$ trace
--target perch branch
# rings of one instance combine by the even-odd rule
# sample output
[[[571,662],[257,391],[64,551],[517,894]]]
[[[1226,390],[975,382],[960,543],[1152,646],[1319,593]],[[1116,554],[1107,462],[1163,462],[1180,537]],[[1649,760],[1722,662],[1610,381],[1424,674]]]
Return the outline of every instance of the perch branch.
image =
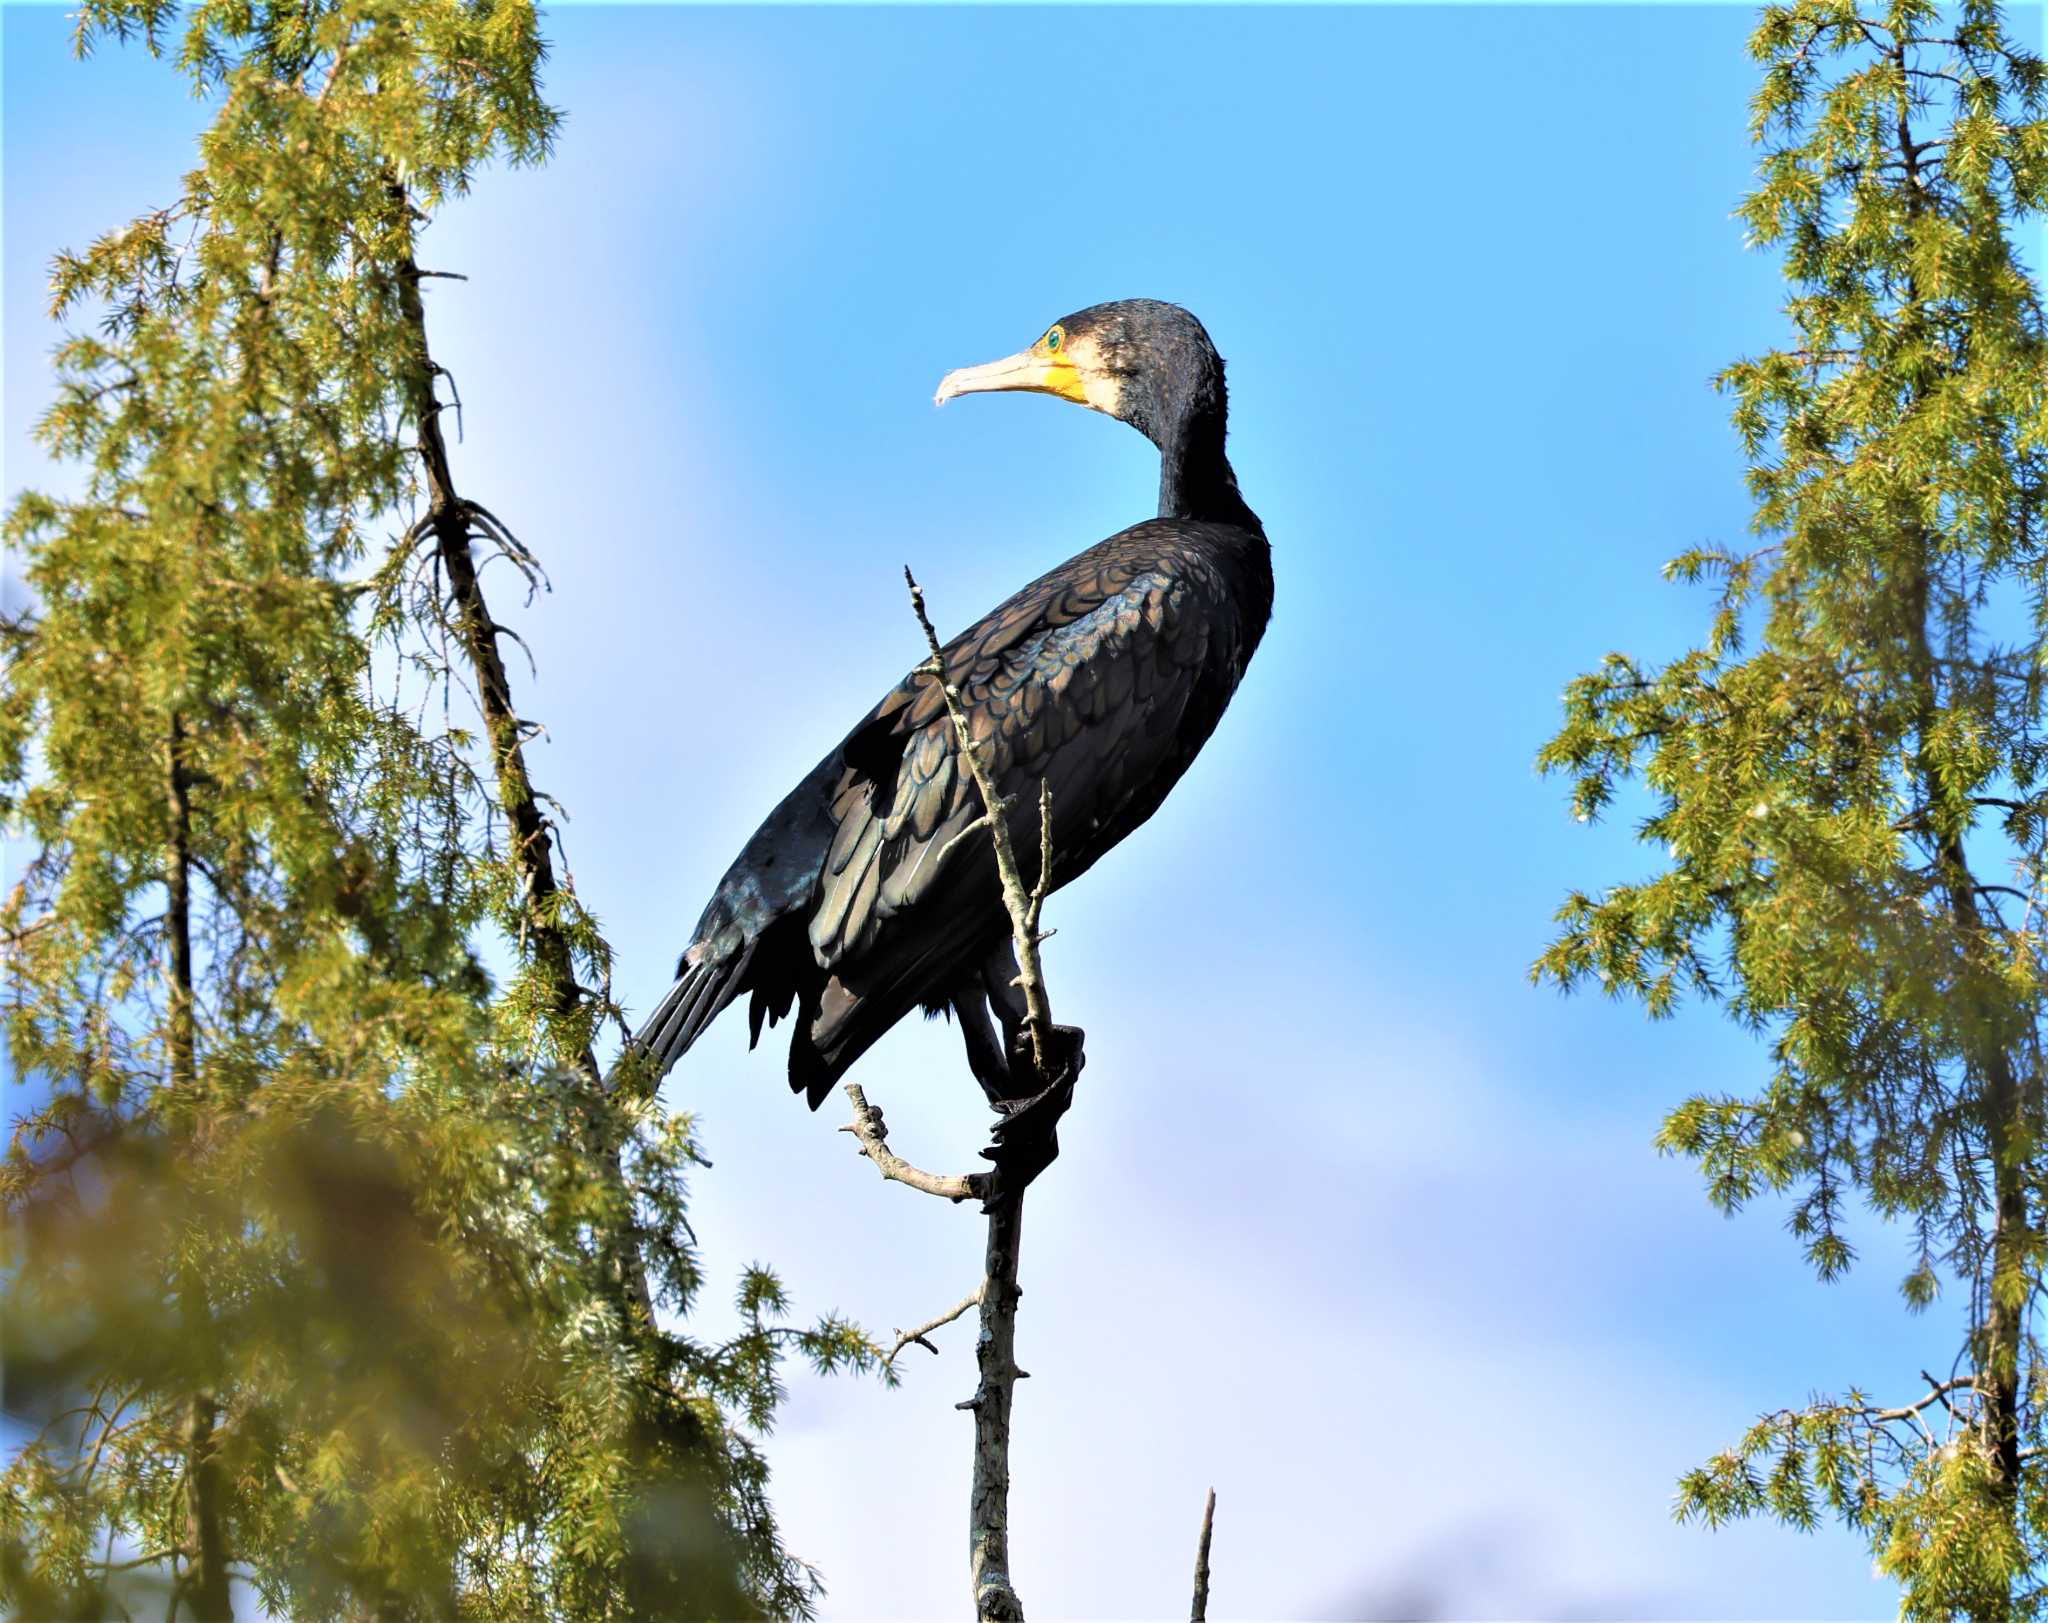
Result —
[[[1015,1382],[1023,1376],[1014,1358],[1023,1193],[1030,1173],[1013,1178],[997,1175],[983,1199],[988,1221],[983,1283],[979,1291],[978,1388],[962,1406],[975,1415],[974,1463],[970,1500],[970,1572],[977,1618],[983,1623],[1022,1623],[1023,1607],[1009,1576],[1008,1517],[1010,1418]],[[958,687],[948,679],[943,652],[916,579],[907,565],[904,574],[914,613],[925,636],[930,658],[919,668],[936,682],[983,806],[1019,970],[1016,983],[1025,1002],[1034,1093],[1041,1102],[1071,1083],[1080,1063],[1078,1046],[1060,1062],[1058,1076],[1047,1076],[1054,1028],[1040,960],[1042,908],[1052,880],[1052,812],[1049,784],[1039,782],[1040,862],[1035,884],[1025,885],[1008,822],[1010,802],[1001,794]],[[1048,1119],[1056,1120],[1065,1098],[1058,1098]],[[997,1156],[999,1175],[1007,1164]]]

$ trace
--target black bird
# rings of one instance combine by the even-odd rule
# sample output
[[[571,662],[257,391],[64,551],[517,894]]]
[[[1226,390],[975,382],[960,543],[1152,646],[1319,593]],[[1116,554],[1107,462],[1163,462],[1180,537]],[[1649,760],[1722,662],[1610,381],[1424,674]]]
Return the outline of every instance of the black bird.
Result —
[[[1225,457],[1226,399],[1223,362],[1195,316],[1167,302],[1128,299],[1068,315],[1018,355],[947,375],[936,400],[995,389],[1045,392],[1125,421],[1152,440],[1162,456],[1158,517],[1133,525],[1039,577],[943,649],[1011,816],[1016,846],[1029,865],[1038,847],[1038,780],[1051,783],[1055,886],[1075,879],[1154,812],[1216,726],[1268,624],[1273,589],[1268,542]],[[1015,1047],[1024,1014],[988,831],[954,840],[983,811],[937,686],[916,672],[889,693],[768,816],[719,884],[678,964],[677,980],[634,1040],[663,1073],[725,1006],[749,992],[752,1037],[796,1007],[788,1080],[815,1107],[858,1057],[915,1006],[959,1017],[972,1070],[994,1103],[1010,1096],[1006,1051]],[[988,1015],[992,1004],[1008,1040],[999,1044]]]

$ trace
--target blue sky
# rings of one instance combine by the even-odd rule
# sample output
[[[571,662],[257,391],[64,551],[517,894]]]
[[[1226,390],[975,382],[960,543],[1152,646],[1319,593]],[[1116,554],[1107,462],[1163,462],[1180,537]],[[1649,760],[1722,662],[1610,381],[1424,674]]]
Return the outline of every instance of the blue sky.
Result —
[[[1649,1142],[1662,1112],[1691,1091],[1750,1088],[1765,1069],[1757,1046],[1700,1009],[1653,1028],[1633,1010],[1528,985],[1559,899],[1645,870],[1623,817],[1587,830],[1530,767],[1568,679],[1612,647],[1666,657],[1703,627],[1706,599],[1659,580],[1668,555],[1745,533],[1740,453],[1709,375],[1778,338],[1780,280],[1729,216],[1750,181],[1742,7],[1288,9],[560,9],[548,86],[570,120],[547,170],[489,175],[429,235],[431,330],[467,404],[457,475],[545,556],[555,591],[515,617],[542,666],[521,707],[548,727],[534,768],[567,809],[575,881],[608,924],[633,1006],[651,1006],[712,884],[761,815],[918,654],[899,569],[914,564],[947,631],[1037,572],[1152,510],[1157,457],[1126,428],[1035,396],[929,404],[943,371],[1013,351],[1073,308],[1134,294],[1186,303],[1230,362],[1233,463],[1275,543],[1276,620],[1218,736],[1157,818],[1049,908],[1048,974],[1059,1015],[1089,1028],[1090,1068],[1057,1165],[1031,1196],[1012,1518],[1020,1590],[1035,1617],[1167,1616],[1182,1611],[1203,1489],[1218,1489],[1214,1616],[1877,1617],[1895,1606],[1857,1540],[1756,1526],[1710,1534],[1670,1524],[1672,1482],[1764,1410],[1852,1384],[1895,1397],[1952,1354],[1958,1304],[1913,1322],[1897,1308],[1900,1245],[1874,1230],[1848,1282],[1814,1285],[1771,1204],[1726,1222]],[[693,1215],[714,1268],[772,1260],[806,1311],[836,1305],[880,1331],[930,1318],[978,1277],[979,1223],[881,1181],[782,1084],[779,1043],[750,1055],[733,1017],[671,1075],[668,1098],[698,1113],[711,1156]],[[54,480],[27,437],[48,390],[41,282],[48,257],[170,197],[204,111],[137,51],[71,63],[60,9],[8,7],[5,26],[5,487]],[[900,1390],[799,1378],[769,1452],[788,1539],[828,1574],[831,1617],[954,1615],[963,1591],[971,1332],[957,1326]],[[914,1161],[969,1166],[985,1117],[950,1027],[909,1025],[856,1070]]]

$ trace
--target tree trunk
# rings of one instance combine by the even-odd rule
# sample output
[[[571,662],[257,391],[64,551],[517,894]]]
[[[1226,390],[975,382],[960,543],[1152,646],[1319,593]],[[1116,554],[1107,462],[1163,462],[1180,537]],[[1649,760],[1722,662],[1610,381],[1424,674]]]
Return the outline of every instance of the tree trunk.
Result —
[[[585,996],[575,980],[572,950],[562,931],[544,918],[548,902],[558,893],[550,835],[524,757],[521,728],[497,638],[498,630],[480,584],[471,545],[473,507],[457,495],[443,433],[419,285],[421,273],[409,250],[396,269],[401,307],[417,346],[406,388],[428,494],[425,528],[434,541],[457,613],[456,629],[471,669],[489,743],[499,803],[511,827],[511,855],[524,892],[526,935],[557,1018],[575,1017]],[[581,1085],[586,1145],[607,1170],[611,1196],[624,1219],[602,1238],[618,1310],[633,1341],[643,1341],[654,1329],[652,1296],[634,1233],[632,1194],[617,1146],[605,1129],[605,1079],[592,1050],[586,1044],[572,1061]],[[402,212],[410,240],[412,211],[404,186],[390,182],[393,206]]]
[[[1995,1465],[1998,1512],[2019,1538],[2022,1431],[2021,1357],[2025,1334],[2026,1296],[2024,1272],[2030,1248],[2030,1212],[2024,1184],[2023,1153],[2032,1140],[2027,1104],[1997,989],[1979,993],[1983,978],[1992,973],[1981,961],[1990,937],[1961,833],[1936,831],[1935,863],[1966,979],[1961,1009],[1963,1062],[1982,1090],[1979,1122],[1991,1168],[1993,1195],[1990,1274],[1983,1326],[1971,1328],[1985,1439]],[[1919,693],[1919,743],[1923,757],[1938,708],[1934,655],[1929,639],[1931,539],[1916,522],[1908,525],[1915,552],[1907,593],[1910,646]],[[1923,759],[1918,772],[1918,792],[1932,820],[1940,790],[1933,767]],[[1991,1617],[2008,1615],[2010,1594],[1985,1596],[1979,1615]]]
[[[966,1405],[976,1417],[970,1509],[970,1557],[972,1585],[979,1623],[1021,1623],[1024,1611],[1009,1576],[1008,1513],[1010,1416],[1016,1378],[1015,1341],[1023,1190],[1000,1187],[988,1204],[988,1232],[977,1344],[979,1386]]]
[[[2021,1356],[2025,1335],[2026,1295],[2024,1284],[2030,1221],[2021,1159],[2032,1138],[2010,1033],[2002,1029],[1996,992],[1963,1012],[1968,1023],[1966,1062],[1983,1089],[1982,1127],[1994,1177],[1991,1273],[1980,1349],[1975,1349],[1988,1442],[1996,1469],[1999,1512],[2020,1540]],[[1914,574],[1909,591],[1912,645],[1921,705],[1920,744],[1924,752],[1937,701],[1933,653],[1929,639],[1931,540],[1917,517],[1907,519],[1914,545]],[[1938,839],[1937,860],[1950,913],[1972,980],[1987,933],[1961,833],[1945,832]],[[1906,215],[1915,223],[1927,213],[1921,160],[1928,147],[1915,141],[1908,106],[1899,105],[1894,134],[1904,175]],[[1906,278],[1899,316],[1918,322],[1923,314],[1917,277]],[[1906,40],[1895,36],[1888,53],[1904,85],[1909,82]],[[1923,763],[1920,788],[1926,805],[1935,805],[1935,776]],[[2010,1586],[2001,1601],[1992,1596],[1990,1617],[2010,1614]],[[1909,411],[1921,408],[1925,390],[1916,384]]]
[[[170,1064],[173,1093],[183,1102],[196,1109],[196,1015],[191,920],[191,813],[182,717],[173,712],[165,752],[170,831],[166,871],[168,897],[165,922],[170,954]],[[198,1623],[231,1623],[232,1607],[222,1513],[223,1486],[212,1440],[218,1412],[212,1392],[203,1386],[190,1396],[185,1433],[187,1516],[192,1565],[184,1590]],[[184,1337],[195,1356],[204,1356],[211,1339],[203,1280],[188,1268],[180,1279],[178,1308]]]

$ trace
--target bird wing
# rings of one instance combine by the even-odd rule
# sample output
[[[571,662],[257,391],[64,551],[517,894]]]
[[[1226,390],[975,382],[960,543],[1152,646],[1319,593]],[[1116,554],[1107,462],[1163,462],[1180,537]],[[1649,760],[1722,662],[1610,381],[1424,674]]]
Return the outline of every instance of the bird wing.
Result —
[[[1051,784],[1055,882],[1072,879],[1153,810],[1190,755],[1179,727],[1218,637],[1231,635],[1224,580],[1206,556],[1138,526],[1041,577],[943,650],[946,675],[960,692],[977,745],[1010,811],[1010,824],[1029,877],[1036,870],[1038,782]],[[848,982],[873,982],[855,969],[922,971],[957,931],[929,914],[966,912],[978,937],[999,905],[989,835],[970,828],[983,809],[942,695],[927,673],[912,673],[848,739],[828,812],[834,826],[809,925],[810,943],[821,969],[846,969]],[[936,899],[965,893],[965,908],[930,907]],[[897,922],[928,915],[916,930]]]

